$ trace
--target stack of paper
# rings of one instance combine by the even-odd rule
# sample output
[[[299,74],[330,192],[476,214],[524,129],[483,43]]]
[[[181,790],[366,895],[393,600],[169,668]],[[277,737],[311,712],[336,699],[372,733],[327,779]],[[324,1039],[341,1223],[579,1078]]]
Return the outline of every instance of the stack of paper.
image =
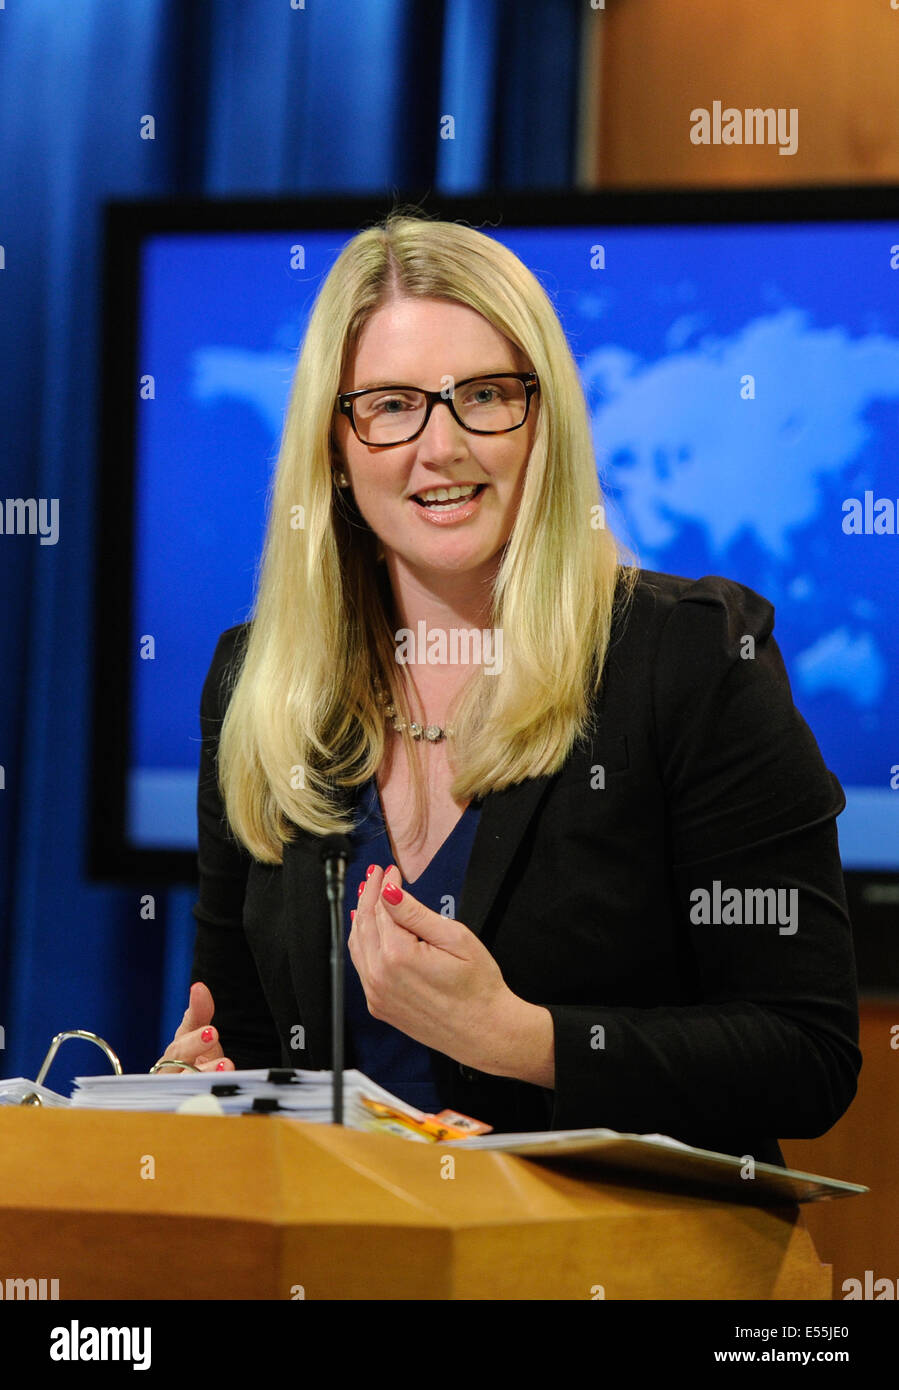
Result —
[[[709,1194],[720,1191],[727,1199],[757,1204],[817,1200],[866,1193],[867,1187],[752,1160],[751,1155],[742,1157],[696,1148],[667,1136],[656,1134],[635,1135],[599,1128],[525,1133],[499,1133],[445,1141],[458,1147],[506,1153],[541,1162],[562,1161],[603,1171],[609,1182],[624,1174],[646,1181],[660,1180],[667,1184],[695,1186]]]
[[[27,1097],[37,1094],[44,1106],[67,1106],[71,1103],[67,1098],[42,1085],[38,1085],[33,1081],[20,1077],[0,1080],[0,1105],[18,1105],[23,1103]]]
[[[218,1114],[276,1113],[311,1122],[330,1123],[332,1118],[332,1072],[282,1068],[232,1071],[227,1073],[193,1072],[88,1076],[76,1078],[71,1102],[73,1107],[168,1112],[184,1110]],[[436,1126],[433,1118],[400,1100],[357,1070],[345,1070],[343,1092],[344,1122],[348,1127],[400,1134],[404,1138],[431,1141],[465,1133],[464,1127],[453,1127],[445,1120]]]

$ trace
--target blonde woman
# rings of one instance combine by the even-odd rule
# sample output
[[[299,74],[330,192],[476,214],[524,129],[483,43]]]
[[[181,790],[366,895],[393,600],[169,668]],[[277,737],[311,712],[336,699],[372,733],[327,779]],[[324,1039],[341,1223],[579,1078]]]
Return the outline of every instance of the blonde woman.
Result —
[[[594,1126],[667,1134],[703,1146],[781,1163],[777,1138],[822,1134],[851,1103],[859,1067],[854,963],[834,822],[845,801],[795,706],[774,637],[772,607],[756,593],[718,576],[694,581],[626,566],[604,521],[586,404],[563,329],[540,283],[506,247],[468,227],[397,212],[348,243],[320,289],[296,370],[272,497],[253,619],[221,635],[203,691],[196,949],[190,1005],[166,1056],[212,1068],[330,1065],[329,924],[318,841],[331,830],[350,833],[346,1061],[426,1111],[452,1107],[504,1131]]]

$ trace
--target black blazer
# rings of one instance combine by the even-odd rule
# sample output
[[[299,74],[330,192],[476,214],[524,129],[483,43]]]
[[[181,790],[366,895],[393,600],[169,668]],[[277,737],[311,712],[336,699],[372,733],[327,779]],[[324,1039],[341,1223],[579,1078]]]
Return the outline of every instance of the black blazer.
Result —
[[[562,770],[485,796],[457,918],[482,938],[515,994],[549,1009],[554,1023],[556,1089],[479,1074],[431,1051],[443,1103],[506,1131],[602,1126],[625,1132],[660,1132],[703,1147],[781,1163],[777,1138],[818,1136],[835,1123],[853,1099],[860,1064],[855,965],[834,821],[846,802],[794,703],[773,630],[774,608],[754,591],[717,576],[694,581],[644,570],[630,603],[615,620],[592,736],[576,746]],[[201,701],[202,750],[198,794],[200,876],[193,980],[203,979],[212,991],[222,1046],[237,1066],[330,1067],[329,921],[316,837],[299,829],[280,867],[257,863],[228,836],[214,772],[224,670],[241,655],[245,624],[221,635]],[[700,920],[696,890],[706,890],[713,905],[730,888],[746,903],[750,890],[795,890],[796,931],[783,916],[753,924]]]

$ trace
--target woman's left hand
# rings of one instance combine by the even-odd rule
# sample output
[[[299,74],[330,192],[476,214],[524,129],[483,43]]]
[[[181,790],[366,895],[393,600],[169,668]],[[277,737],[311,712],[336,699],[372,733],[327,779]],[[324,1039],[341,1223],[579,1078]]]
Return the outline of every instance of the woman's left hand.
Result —
[[[367,878],[356,908],[348,943],[351,958],[358,972],[372,1016],[395,1027],[417,1041],[475,1069],[491,1070],[504,1039],[508,1047],[508,1030],[520,1001],[506,985],[497,963],[478,937],[459,921],[431,911],[400,886],[402,878],[394,865],[385,872],[376,865]],[[389,884],[402,894],[399,902],[392,903],[382,889]]]

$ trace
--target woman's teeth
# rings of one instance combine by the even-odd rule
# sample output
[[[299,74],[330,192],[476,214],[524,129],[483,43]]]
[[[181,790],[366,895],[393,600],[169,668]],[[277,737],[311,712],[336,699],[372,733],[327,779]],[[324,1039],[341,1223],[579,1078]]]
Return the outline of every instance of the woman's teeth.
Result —
[[[453,510],[460,500],[468,500],[473,497],[482,485],[454,486],[447,488],[432,489],[417,495],[415,500],[436,510]]]

